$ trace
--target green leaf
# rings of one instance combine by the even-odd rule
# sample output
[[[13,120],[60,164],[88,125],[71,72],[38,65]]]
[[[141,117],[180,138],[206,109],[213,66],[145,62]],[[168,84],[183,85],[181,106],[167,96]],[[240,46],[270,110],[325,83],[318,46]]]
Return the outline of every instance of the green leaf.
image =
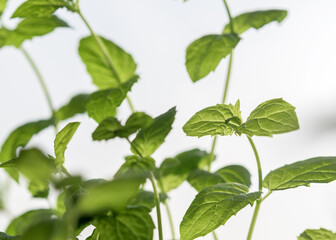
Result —
[[[58,195],[57,199],[56,208],[56,212],[54,212],[58,215],[56,216],[62,217],[66,211],[65,201],[66,195],[66,191],[63,192],[62,192]]]
[[[47,119],[49,120],[44,120],[33,122],[28,123],[19,127],[12,132],[7,138],[4,143],[1,149],[0,156],[0,162],[4,162],[8,161],[17,157],[16,153],[18,148],[21,147],[25,147],[33,136],[54,123],[53,119]],[[14,169],[8,169],[8,171],[13,178],[17,181],[18,181],[18,174],[16,170]]]
[[[283,190],[291,188],[295,188],[299,186],[308,186],[312,183],[328,183],[332,181],[336,180],[336,157],[317,157],[306,160],[297,162],[287,165],[270,172],[265,178],[263,182],[263,187],[273,191],[278,190]]]
[[[7,0],[0,0],[0,17],[1,17],[5,9],[7,4]]]
[[[5,234],[7,233],[0,232],[0,240],[20,240],[21,238],[20,237],[16,237]]]
[[[10,30],[7,29],[3,27],[1,28],[0,29],[0,48],[1,48],[6,45],[8,35],[9,35]]]
[[[135,112],[137,113],[133,113],[127,121],[124,127],[121,124],[116,118],[112,117],[103,120],[96,129],[92,135],[94,141],[95,140],[108,140],[117,137],[123,138],[127,138],[132,134],[136,132],[141,128],[145,128],[151,124],[153,119],[149,116],[144,113],[140,112]]]
[[[308,229],[303,232],[298,238],[298,240],[336,240],[336,233],[334,233],[331,231],[322,228],[320,229]]]
[[[176,108],[174,107],[169,110],[165,113],[155,118],[151,124],[147,127],[141,129],[136,136],[136,138],[132,141],[132,145],[131,149],[133,153],[138,154],[140,153],[143,157],[150,157],[152,153],[154,153],[156,149],[160,147],[160,146],[164,141],[166,137],[172,129],[172,125],[175,118]]]
[[[29,183],[28,189],[34,198],[47,198],[49,194],[49,182],[47,181],[40,181],[36,182],[33,181]]]
[[[56,158],[55,161],[57,169],[60,171],[65,161],[65,156],[64,158],[65,151],[67,148],[68,143],[69,143],[77,129],[80,123],[78,122],[71,122],[73,123],[69,123],[58,133],[57,134],[54,143],[54,149]]]
[[[32,148],[33,149],[22,150],[18,157],[4,163],[0,164],[0,168],[15,168],[20,172],[28,179],[34,182],[44,182],[49,179],[53,173],[55,168],[53,162],[38,149]]]
[[[6,41],[6,45],[12,45],[18,48],[25,40],[32,39],[33,37],[45,35],[53,31],[58,27],[69,27],[69,25],[65,22],[56,16],[49,16],[51,17],[35,18],[30,18],[22,20],[18,25],[16,29],[7,31],[8,33]]]
[[[88,101],[89,95],[87,94],[80,94],[75,96],[69,101],[69,102],[60,108],[55,112],[55,116],[58,121],[62,121],[72,117],[78,114],[86,112],[86,105]]]
[[[179,154],[173,158],[168,158],[163,161],[159,169],[159,174],[160,182],[159,186],[164,192],[168,192],[171,190],[177,188],[181,184],[187,179],[190,172],[196,169],[201,168],[202,170],[208,161],[209,156],[207,152],[197,149],[193,149]]]
[[[128,118],[125,124],[124,134],[128,136],[132,134],[137,132],[139,129],[144,128],[145,128],[151,125],[153,121],[153,118],[150,116],[142,112],[135,112]]]
[[[230,165],[225,167],[224,167],[216,171],[215,173],[222,177],[226,183],[239,183],[247,186],[248,187],[252,186],[251,185],[251,175],[248,170],[244,167],[239,165]]]
[[[203,170],[197,169],[190,173],[188,180],[189,184],[193,187],[199,192],[208,187],[221,183],[225,183],[224,179],[219,175],[215,173],[211,173]]]
[[[105,119],[109,117],[115,116],[117,107],[121,104],[126,97],[128,91],[130,91],[133,85],[137,81],[137,77],[136,77],[127,82],[123,84],[118,88],[114,88],[98,91],[91,94],[86,105],[86,109],[88,113],[88,115],[99,123]]]
[[[96,231],[99,236],[99,240],[110,240],[114,239],[123,240],[153,240],[153,235],[154,225],[150,215],[146,209],[142,208],[131,208],[126,210],[115,215],[103,217],[96,218],[94,222],[94,226],[96,226]]]
[[[149,191],[142,190],[140,189],[136,196],[131,202],[129,205],[129,207],[144,207],[148,209],[150,212],[155,206],[155,200],[154,193]]]
[[[135,197],[130,203],[127,207],[130,208],[138,207],[142,207],[146,208],[150,213],[155,206],[155,197],[153,192],[147,191],[140,189]],[[168,197],[167,195],[161,192],[159,195],[160,199],[161,202],[165,202]]]
[[[220,226],[225,224],[230,217],[234,215],[249,204],[251,205],[259,198],[261,194],[260,192],[248,193],[248,189],[245,185],[229,183],[223,183],[209,187],[198,193],[185,214],[181,223],[180,228],[181,240],[191,240],[201,236],[204,236],[213,231]]]
[[[285,10],[267,10],[263,11],[257,11],[244,13],[233,18],[234,30],[234,32],[238,34],[242,34],[243,33],[251,28],[258,29],[276,20],[279,24],[280,23],[285,19],[287,15],[287,11]],[[230,24],[227,24],[224,29],[222,33],[230,33],[231,31]]]
[[[60,8],[67,7],[70,11],[71,7],[66,1],[62,0],[27,0],[17,8],[15,12],[13,13],[12,18],[17,18],[15,17],[24,18],[34,18],[47,17],[51,16],[54,12]]]
[[[104,55],[96,40],[92,35],[88,37],[84,38],[80,41],[79,50],[79,54],[93,80],[94,84],[101,89],[113,88],[117,88],[121,84],[126,82],[135,77],[136,65],[131,55],[126,52],[118,46],[111,41],[101,37],[100,38],[103,44],[107,50],[113,67],[112,68]]]
[[[250,136],[267,136],[272,137],[273,134],[279,134],[288,132],[293,131],[299,129],[299,125],[295,109],[292,105],[285,101],[281,99],[274,99],[266,101],[261,104],[254,110],[252,112],[245,123],[240,126],[237,131],[238,135],[239,134],[243,133]]]
[[[136,195],[142,180],[141,178],[120,178],[111,181],[97,184],[87,188],[87,192],[79,199],[78,204],[78,209],[80,213],[84,215],[88,215],[102,212],[108,210],[112,210],[117,212],[125,209],[125,208],[134,197]]]
[[[114,179],[127,178],[135,177],[141,179],[142,179],[141,183],[144,183],[149,176],[149,171],[155,168],[155,164],[154,160],[148,157],[145,159],[141,159],[140,157],[134,156],[128,156],[127,158],[126,156],[126,161],[120,168],[114,176]]]
[[[13,219],[9,225],[8,226],[6,232],[11,235],[21,235],[25,233],[28,229],[37,224],[44,221],[49,220],[54,216],[53,211],[50,209],[38,209],[36,210],[32,210],[25,213]]]
[[[103,140],[107,140],[112,139],[116,137],[124,137],[120,134],[119,134],[124,128],[119,121],[114,117],[111,117],[104,119],[95,130],[92,134],[92,139],[98,141]]]
[[[30,227],[22,236],[22,240],[47,240],[45,239],[52,240],[63,240],[68,239],[67,237],[67,233],[65,224],[60,220],[56,219],[51,219],[49,220],[43,221]]]
[[[210,72],[215,70],[221,60],[231,53],[240,40],[238,36],[234,34],[225,34],[221,35],[208,35],[201,38],[195,41],[189,45],[186,51],[186,64],[187,70],[192,81],[195,82],[207,76]]]
[[[224,104],[218,104],[218,105],[206,108],[196,113],[183,127],[183,131],[189,136],[195,136],[200,137],[210,135],[210,136],[221,135],[232,135],[242,122],[241,116],[240,105],[239,99],[234,106],[231,104],[228,105]]]

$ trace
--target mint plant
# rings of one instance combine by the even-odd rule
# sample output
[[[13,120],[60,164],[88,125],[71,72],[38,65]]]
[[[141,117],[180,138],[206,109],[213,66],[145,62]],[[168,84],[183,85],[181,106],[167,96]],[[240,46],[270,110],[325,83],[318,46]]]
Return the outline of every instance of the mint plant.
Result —
[[[0,239],[37,240],[59,240],[78,239],[84,229],[94,228],[85,239],[103,240],[116,239],[134,240],[167,239],[167,233],[163,231],[161,203],[166,207],[172,239],[179,239],[174,230],[173,213],[168,203],[170,191],[179,187],[186,180],[198,193],[186,211],[180,226],[180,240],[191,240],[212,233],[214,239],[218,239],[215,230],[248,205],[256,205],[247,235],[247,240],[251,240],[262,203],[274,192],[304,186],[314,183],[327,183],[336,180],[336,157],[317,157],[289,164],[272,171],[264,177],[260,158],[253,137],[266,137],[298,130],[299,124],[294,106],[280,98],[268,100],[257,106],[246,119],[242,116],[239,99],[235,104],[227,104],[226,100],[231,76],[234,49],[239,46],[241,35],[251,28],[258,29],[272,22],[282,22],[288,14],[285,10],[267,10],[244,13],[235,17],[231,15],[227,1],[223,1],[230,21],[223,29],[222,33],[207,35],[190,44],[186,52],[186,67],[192,81],[197,82],[216,69],[222,59],[229,58],[225,87],[221,103],[201,110],[192,116],[183,127],[184,134],[193,137],[213,136],[211,151],[191,149],[166,158],[159,165],[152,155],[164,142],[171,130],[177,111],[175,106],[156,117],[137,111],[128,95],[138,80],[137,66],[132,56],[112,41],[96,34],[82,13],[78,0],[26,0],[12,13],[12,18],[19,19],[16,28],[8,28],[0,21],[0,47],[13,46],[21,51],[35,72],[44,93],[51,112],[50,118],[27,123],[13,130],[2,145],[0,153],[0,165],[17,184],[22,179],[28,182],[28,189],[34,198],[49,199],[50,188],[57,192],[57,204],[46,209],[33,209],[12,219],[7,228],[0,233]],[[78,53],[97,88],[95,92],[74,96],[60,108],[55,109],[44,79],[36,64],[23,46],[24,42],[36,37],[45,35],[60,27],[70,27],[56,15],[58,9],[66,10],[78,16],[91,34],[79,41]],[[86,114],[98,123],[91,136],[93,141],[111,141],[119,137],[129,144],[129,151],[118,171],[111,175],[111,179],[86,179],[82,176],[74,176],[65,167],[67,146],[81,124],[70,120],[76,114]],[[251,190],[251,174],[243,165],[226,165],[213,172],[211,165],[215,158],[217,136],[229,136],[234,135],[246,137],[251,146],[258,170],[258,190]],[[55,128],[54,153],[47,154],[37,147],[27,147],[32,137],[49,127]],[[299,236],[299,240],[335,239],[335,233],[325,229],[308,229]],[[118,108],[126,99],[131,112],[125,121],[118,116]],[[6,9],[7,0],[0,0],[0,17]],[[154,228],[158,229],[158,236],[153,236]],[[61,122],[66,123],[65,127],[58,129]],[[144,190],[149,181],[151,190]],[[155,207],[156,219],[151,213]]]

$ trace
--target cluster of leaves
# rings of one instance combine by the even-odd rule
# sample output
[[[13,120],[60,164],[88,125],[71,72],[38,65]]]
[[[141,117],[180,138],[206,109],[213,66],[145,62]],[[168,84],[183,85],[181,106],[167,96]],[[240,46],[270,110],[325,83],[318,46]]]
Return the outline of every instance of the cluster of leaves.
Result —
[[[11,46],[22,49],[22,42],[49,33],[58,27],[68,27],[68,24],[54,14],[58,9],[63,8],[79,15],[87,26],[91,34],[80,40],[78,52],[98,90],[92,93],[75,95],[68,103],[56,110],[52,109],[52,115],[47,119],[27,123],[13,130],[3,144],[0,153],[0,167],[6,170],[13,179],[18,182],[23,178],[28,182],[28,189],[35,198],[48,198],[51,186],[58,192],[57,206],[50,209],[39,209],[31,210],[13,219],[4,233],[0,233],[0,239],[43,240],[54,240],[77,239],[80,233],[90,225],[95,229],[87,239],[107,239],[148,240],[153,239],[154,222],[150,213],[155,207],[157,212],[157,226],[160,240],[162,236],[160,213],[160,201],[166,205],[169,192],[187,181],[198,193],[186,212],[180,225],[181,240],[191,240],[209,233],[225,223],[247,205],[259,204],[266,198],[262,198],[262,187],[272,192],[308,185],[312,183],[326,183],[336,180],[336,157],[318,157],[290,164],[270,172],[261,182],[258,191],[250,192],[251,175],[245,167],[238,165],[225,166],[212,173],[208,167],[214,159],[211,153],[197,149],[189,150],[165,159],[158,167],[152,155],[164,142],[172,127],[176,113],[175,107],[156,117],[152,117],[145,113],[133,111],[125,122],[117,118],[117,109],[126,98],[129,102],[128,94],[138,79],[136,72],[137,66],[132,56],[110,40],[96,35],[80,11],[78,1],[68,0],[27,0],[17,8],[11,17],[21,19],[15,29],[0,27],[0,47]],[[190,118],[183,128],[186,135],[199,137],[212,136],[246,135],[250,142],[253,136],[270,136],[297,130],[299,126],[294,107],[282,99],[273,99],[262,103],[252,111],[246,121],[242,120],[239,100],[234,104],[219,104],[203,109]],[[66,149],[79,126],[80,122],[69,122],[70,118],[78,114],[86,114],[97,122],[97,127],[92,134],[93,141],[109,141],[117,137],[126,140],[130,146],[129,156],[125,157],[125,161],[111,179],[84,179],[79,176],[72,176],[64,166]],[[186,66],[191,79],[196,82],[215,70],[222,59],[231,54],[241,39],[239,35],[251,28],[258,29],[273,21],[281,22],[288,13],[283,10],[268,10],[245,13],[230,19],[231,23],[225,26],[222,33],[205,36],[195,41],[186,50]],[[68,122],[64,128],[57,133],[54,143],[54,155],[48,155],[40,149],[26,147],[33,136],[50,127],[56,127],[62,121]],[[324,229],[318,230],[307,230],[299,236],[299,240],[335,239],[335,234]],[[7,0],[0,0],[0,17],[5,9]],[[147,179],[152,183],[153,192],[144,190]]]

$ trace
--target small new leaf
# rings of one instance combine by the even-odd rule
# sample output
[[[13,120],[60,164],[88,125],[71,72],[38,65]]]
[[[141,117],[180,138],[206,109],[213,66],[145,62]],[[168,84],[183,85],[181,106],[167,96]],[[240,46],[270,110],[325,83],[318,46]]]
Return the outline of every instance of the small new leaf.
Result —
[[[225,167],[224,167],[216,171],[215,173],[222,177],[226,183],[239,183],[247,186],[248,187],[252,186],[251,185],[251,175],[248,170],[244,167],[239,165],[230,165]]]
[[[224,104],[218,104],[218,105],[206,108],[196,113],[183,127],[183,131],[189,136],[195,136],[200,137],[210,135],[210,136],[221,135],[232,135],[242,123],[240,107],[239,99],[234,106],[231,104],[228,105]]]
[[[76,115],[76,114],[80,114],[86,112],[86,104],[88,100],[89,96],[88,94],[81,94],[74,96],[69,102],[60,108],[55,112],[55,116],[57,120],[58,121],[62,121],[72,117]]]
[[[166,193],[173,189],[177,188],[181,184],[187,179],[190,172],[198,168],[202,169],[207,164],[209,155],[207,152],[198,149],[194,149],[179,154],[173,158],[168,158],[163,161],[159,169],[159,176],[160,180],[159,183],[159,187]]]
[[[297,116],[295,111],[295,107],[280,98],[281,99],[274,99],[266,101],[261,104],[254,110],[252,112],[245,123],[240,126],[237,131],[238,135],[239,134],[243,133],[249,136],[267,136],[272,137],[273,134],[278,134],[285,133],[299,129],[299,125]]]
[[[139,240],[153,240],[153,235],[154,225],[151,217],[148,212],[145,208],[138,207],[136,208],[130,208],[123,211],[117,214],[111,215],[113,216],[99,217],[95,219],[93,225],[96,227],[95,232],[99,237],[99,239],[116,239]],[[97,237],[92,239],[98,239]]]
[[[272,22],[276,21],[280,23],[285,19],[287,15],[287,11],[285,10],[267,10],[263,11],[257,11],[244,13],[233,18],[234,32],[240,35],[241,34],[250,29],[250,28],[259,29],[268,24]],[[230,33],[231,31],[230,24],[227,24],[224,29],[222,33]]]
[[[176,112],[176,108],[174,107],[169,110],[165,113],[155,118],[150,125],[140,130],[133,141],[132,140],[132,145],[131,149],[133,153],[137,154],[141,154],[142,157],[150,157],[155,151],[164,141],[166,137],[172,129],[172,125],[174,121]]]
[[[207,76],[210,72],[215,70],[221,60],[231,53],[232,51],[239,42],[240,38],[234,34],[224,34],[222,35],[208,35],[201,38],[195,41],[189,45],[186,51],[186,64],[187,70],[192,81],[195,82]]]
[[[64,155],[67,148],[68,143],[69,143],[77,129],[80,123],[78,122],[71,122],[73,123],[68,123],[56,136],[54,143],[54,149],[56,158],[55,161],[56,166],[59,171],[60,171],[64,163],[65,159]]]
[[[225,183],[224,179],[219,175],[215,173],[210,173],[210,172],[198,169],[190,173],[188,180],[189,184],[193,187],[199,192],[208,187],[221,183]]]
[[[24,18],[34,18],[47,17],[51,16],[54,12],[60,8],[66,7],[70,10],[71,8],[69,4],[64,0],[27,0],[17,8],[15,12],[13,13],[12,18],[17,18],[15,17]]]
[[[99,123],[105,119],[109,117],[115,116],[117,108],[123,101],[126,97],[128,91],[130,91],[133,85],[137,80],[136,76],[129,81],[123,84],[117,88],[113,88],[102,90],[95,92],[90,95],[86,105],[86,109],[88,113],[88,115]]]
[[[336,180],[336,157],[317,157],[306,160],[293,163],[294,164],[287,165],[270,172],[265,178],[263,182],[263,187],[273,191],[278,190],[283,190],[291,188],[295,188],[301,186],[308,186],[312,183],[328,183],[332,181]]]
[[[248,189],[245,185],[228,183],[223,183],[206,188],[197,195],[191,204],[183,218],[180,227],[181,240],[192,240],[198,237],[203,236],[213,231],[220,226],[225,224],[227,220],[249,204],[251,205],[259,198],[261,194],[260,192],[248,193]]]
[[[134,112],[126,122],[125,126],[122,126],[121,124],[116,118],[112,117],[103,120],[92,134],[93,140],[108,140],[117,137],[123,138],[127,138],[131,135],[136,132],[141,128],[144,128],[148,126],[152,123],[153,119],[149,116],[144,113],[140,112],[136,112],[135,114]]]
[[[80,41],[79,54],[86,66],[87,70],[91,76],[95,85],[100,89],[115,88],[135,77],[136,65],[131,55],[126,52],[118,46],[111,41],[101,37],[100,38],[108,53],[109,60],[107,60],[98,44],[96,39],[92,36],[84,38]]]
[[[298,240],[335,240],[336,238],[336,233],[334,233],[331,231],[322,228],[320,229],[308,229],[303,232],[298,238]]]

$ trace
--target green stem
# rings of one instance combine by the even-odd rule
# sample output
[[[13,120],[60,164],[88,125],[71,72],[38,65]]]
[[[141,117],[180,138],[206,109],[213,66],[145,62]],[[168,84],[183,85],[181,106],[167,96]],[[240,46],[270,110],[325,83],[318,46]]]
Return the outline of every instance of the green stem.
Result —
[[[51,98],[45,82],[43,77],[36,64],[28,52],[22,47],[20,49],[23,54],[29,63],[33,70],[36,75],[42,89],[47,101],[50,111],[53,117],[55,114],[55,110],[53,106]],[[54,123],[56,133],[58,132],[57,127],[57,122]]]
[[[224,104],[226,100],[228,90],[231,77],[231,72],[233,60],[233,49],[230,54],[229,64],[228,67],[225,85],[224,88],[223,96],[222,100],[222,104]],[[216,135],[213,139],[211,150],[209,163],[208,168],[210,172],[211,167],[211,163],[213,162],[215,146],[216,146],[217,137]],[[227,0],[223,0],[227,13],[229,17],[230,23],[231,33],[235,33],[234,32],[233,22],[230,10],[226,1]]]
[[[214,240],[218,240],[218,238],[215,232],[215,231],[212,232]]]
[[[148,171],[150,172],[150,181],[151,181],[154,193],[154,197],[156,208],[157,214],[158,230],[159,236],[159,240],[163,240],[162,221],[160,205],[160,198],[156,183],[155,178],[155,177],[152,171]],[[140,152],[129,139],[130,138],[126,138],[126,139],[134,150],[138,155],[141,158],[143,158],[142,154]]]
[[[72,176],[64,166],[62,166],[61,171],[68,177],[72,177]]]
[[[265,199],[266,201],[266,197],[267,198],[271,195],[272,191],[270,189],[269,191],[262,199],[262,203]]]
[[[233,50],[230,55],[229,64],[228,66],[226,80],[223,93],[222,104],[224,104],[226,100],[227,96],[227,94],[231,77],[231,72],[233,60]],[[212,144],[208,166],[209,172],[211,168],[211,163],[213,162],[214,158],[214,153],[216,145],[217,140],[217,136],[216,135],[213,139]]]
[[[262,189],[262,172],[260,160],[256,147],[251,137],[247,136],[249,142],[253,150],[256,160],[258,171],[258,179],[259,185],[258,189],[261,193]],[[247,240],[251,240],[258,215],[260,208],[260,206],[263,200],[262,199],[258,199],[260,200],[257,200],[255,208],[251,222],[248,233]],[[270,194],[269,192],[268,196]],[[267,196],[268,195],[264,196],[267,197]]]
[[[252,219],[250,225],[249,231],[248,233],[247,240],[251,240],[252,238],[253,231],[255,226],[259,211],[260,210],[261,200],[257,200],[255,208]]]
[[[234,25],[232,16],[226,0],[223,0],[228,16],[229,16],[230,24],[231,33],[234,33]]]
[[[130,108],[133,114],[134,113],[136,112],[132,102],[129,96],[127,94],[126,98]]]
[[[152,171],[150,171],[150,180],[152,184],[153,189],[155,198],[154,197],[156,208],[157,214],[158,228],[159,236],[159,240],[163,240],[163,235],[162,226],[161,215],[160,202],[160,198],[159,193],[157,188],[155,179],[154,175]]]
[[[208,167],[208,171],[212,170],[211,169],[211,165],[214,160],[215,156],[214,158],[214,153],[216,145],[217,140],[217,136],[216,135],[213,139],[212,143],[211,150],[209,158]]]
[[[38,68],[36,64],[33,60],[29,53],[22,47],[20,48],[23,54],[31,66],[39,81],[40,85],[47,100],[48,105],[50,110],[53,115],[55,111],[56,110],[54,110],[50,95],[44,80],[41,73]]]
[[[261,165],[260,159],[255,145],[251,137],[247,136],[249,142],[253,150],[256,160],[258,171],[258,187],[259,185],[258,189],[261,193],[262,190],[262,181],[263,181]]]
[[[233,60],[233,51],[232,49],[230,56],[229,63],[227,71],[226,81],[225,85],[224,90],[222,101],[222,104],[224,104],[226,100],[228,90],[231,77],[231,72]]]
[[[172,240],[175,240],[176,238],[174,227],[174,224],[172,216],[169,205],[166,199],[163,203],[164,203],[168,217],[171,232]],[[166,195],[167,195],[166,190],[165,192],[164,186],[161,179],[161,176],[159,176],[158,179],[158,183],[161,189],[161,192]]]
[[[175,234],[174,225],[170,209],[168,202],[166,200],[162,203],[164,203],[168,217],[170,225],[171,233],[172,240],[175,240],[176,239]]]
[[[92,36],[93,36],[102,52],[108,65],[108,66],[114,74],[119,85],[123,84],[122,83],[120,76],[119,76],[113,63],[109,54],[108,50],[102,40],[93,30],[93,29],[84,16],[81,12],[78,5],[77,6],[77,12],[80,17],[89,30]],[[133,104],[129,97],[128,96],[126,97],[131,110],[133,113],[135,112]]]

